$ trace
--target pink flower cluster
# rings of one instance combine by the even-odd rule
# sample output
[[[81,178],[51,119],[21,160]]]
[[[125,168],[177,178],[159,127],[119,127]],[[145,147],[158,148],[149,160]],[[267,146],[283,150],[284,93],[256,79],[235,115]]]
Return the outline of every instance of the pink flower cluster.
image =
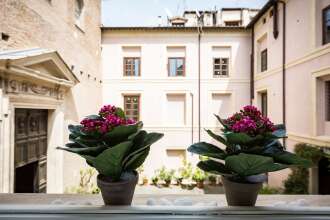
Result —
[[[80,123],[83,127],[84,132],[98,132],[102,134],[104,134],[110,131],[114,128],[121,125],[127,125],[136,123],[136,121],[132,119],[128,119],[117,114],[117,107],[110,105],[105,105],[100,109],[99,114],[99,118],[92,119],[88,118],[83,119]]]
[[[262,134],[268,132],[272,132],[276,129],[275,128],[274,124],[266,117],[262,115],[260,111],[254,106],[248,105],[250,106],[245,106],[241,111],[224,120],[224,122],[227,128],[227,130],[232,131],[236,133],[245,133],[254,136],[260,134]]]

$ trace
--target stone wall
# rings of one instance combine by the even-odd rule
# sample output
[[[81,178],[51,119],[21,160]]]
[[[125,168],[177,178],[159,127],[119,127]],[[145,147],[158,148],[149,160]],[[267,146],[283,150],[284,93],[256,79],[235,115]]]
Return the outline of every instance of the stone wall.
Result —
[[[83,0],[84,6],[79,19],[76,18],[75,12],[76,0],[0,0],[0,51],[11,50],[18,50],[34,48],[45,48],[57,51],[79,80],[78,84],[65,94],[64,101],[61,107],[64,114],[63,133],[63,143],[67,142],[68,136],[67,125],[71,123],[77,123],[86,115],[94,113],[99,109],[102,102],[101,88],[102,84],[100,67],[101,57],[101,47],[100,43],[101,39],[100,21],[101,17],[101,0]],[[62,188],[53,188],[52,192],[63,192],[68,187],[76,184],[79,177],[79,169],[85,162],[79,158],[74,158],[70,153],[63,153],[63,163],[58,169],[64,168],[60,179],[63,179]],[[57,146],[48,146],[55,149]],[[62,135],[57,137],[61,139]]]

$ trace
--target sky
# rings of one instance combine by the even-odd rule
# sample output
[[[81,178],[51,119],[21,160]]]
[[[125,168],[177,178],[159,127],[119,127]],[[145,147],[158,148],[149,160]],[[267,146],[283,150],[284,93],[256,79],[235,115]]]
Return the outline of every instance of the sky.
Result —
[[[159,20],[158,16],[161,16],[162,23],[165,24],[168,15],[182,15],[184,10],[210,10],[216,8],[218,9],[226,7],[237,7],[260,8],[268,1],[266,0],[102,0],[102,22],[103,26],[156,26],[159,24]]]

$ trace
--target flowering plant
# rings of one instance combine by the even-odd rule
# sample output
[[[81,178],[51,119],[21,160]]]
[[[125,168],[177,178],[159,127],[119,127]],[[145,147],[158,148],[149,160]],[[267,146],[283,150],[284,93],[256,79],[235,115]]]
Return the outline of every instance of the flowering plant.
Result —
[[[100,110],[98,115],[91,115],[84,118],[80,123],[80,125],[69,125],[68,128],[70,133],[69,137],[70,143],[66,144],[65,148],[59,147],[59,149],[65,150],[79,155],[85,159],[88,164],[96,169],[99,173],[110,177],[115,181],[119,180],[123,172],[127,172],[135,170],[142,165],[149,153],[151,145],[163,137],[163,134],[157,133],[148,133],[142,129],[143,125],[142,122],[137,122],[126,117],[124,111],[120,108],[110,105],[105,105]]]
[[[235,181],[242,182],[251,181],[250,176],[271,172],[287,168],[290,166],[299,166],[308,167],[311,165],[310,161],[301,158],[296,155],[285,150],[279,139],[286,138],[286,133],[284,125],[275,125],[266,117],[262,116],[261,112],[255,106],[246,106],[239,112],[234,114],[230,117],[222,120],[219,116],[215,115],[222,126],[222,135],[216,134],[210,130],[205,131],[226,148],[222,149],[212,144],[202,142],[191,145],[187,151],[212,158],[198,162],[198,167],[205,171],[225,176]],[[225,163],[218,161],[222,159]]]

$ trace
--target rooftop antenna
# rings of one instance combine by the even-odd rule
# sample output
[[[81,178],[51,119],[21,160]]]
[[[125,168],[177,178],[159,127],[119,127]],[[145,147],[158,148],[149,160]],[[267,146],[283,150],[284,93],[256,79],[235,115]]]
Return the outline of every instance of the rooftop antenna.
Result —
[[[162,26],[162,16],[159,15],[158,18],[158,25],[159,27]]]
[[[165,8],[165,10],[167,17],[167,25],[169,25],[170,19],[171,17],[172,19],[173,15],[171,12],[168,8]]]

